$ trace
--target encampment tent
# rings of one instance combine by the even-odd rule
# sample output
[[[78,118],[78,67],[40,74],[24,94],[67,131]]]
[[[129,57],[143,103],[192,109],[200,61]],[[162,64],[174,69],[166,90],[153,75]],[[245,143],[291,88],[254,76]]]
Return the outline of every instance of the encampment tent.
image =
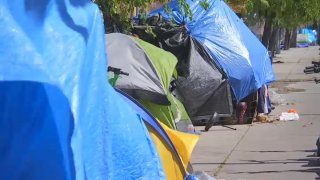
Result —
[[[317,40],[317,35],[316,31],[314,31],[311,29],[307,28],[303,28],[298,31],[297,38],[297,47],[308,47],[310,45],[315,45]]]
[[[238,102],[253,92],[257,91],[263,84],[267,84],[271,82],[275,79],[270,60],[267,50],[244,23],[228,6],[224,1],[218,0],[208,0],[208,8],[206,9],[201,5],[200,0],[187,0],[187,2],[193,15],[192,18],[186,17],[181,11],[178,1],[174,0],[165,5],[172,10],[170,14],[168,14],[164,7],[151,12],[149,16],[155,16],[160,14],[165,20],[169,21],[172,19],[178,24],[183,27],[190,36],[196,40],[207,49],[207,51],[220,69],[224,71],[227,77],[235,98]]]
[[[148,48],[149,51],[145,52],[145,47],[151,47],[147,46],[142,47],[141,43],[145,43],[124,34],[116,33],[106,34],[106,48],[109,61],[108,66],[119,68],[123,71],[129,73],[129,76],[123,76],[117,81],[116,86],[137,99],[143,99],[158,104],[169,105],[170,103],[167,97],[170,82],[176,63],[176,61],[172,54],[166,53],[163,51],[157,51],[151,48]],[[168,59],[167,63],[161,62],[161,58]],[[156,66],[161,66],[158,68],[154,67]]]
[[[141,40],[124,34],[116,33],[106,34],[106,49],[108,56],[109,66],[119,68],[123,71],[130,74],[127,76],[121,76],[117,82],[116,87],[124,91],[139,101],[158,119],[169,127],[175,129],[175,120],[180,112],[180,119],[185,121],[190,120],[182,104],[175,97],[170,94],[169,89],[170,82],[174,74],[177,61],[174,55]]]
[[[122,97],[129,105],[135,109],[135,110],[144,121],[151,136],[157,148],[159,154],[161,158],[164,170],[167,178],[170,179],[183,179],[188,176],[189,173],[193,173],[187,171],[191,165],[190,166],[190,162],[191,154],[200,136],[197,135],[179,132],[169,128],[165,125],[159,122],[137,101],[130,96],[120,90],[117,91],[122,95]]]
[[[233,113],[232,98],[229,85],[225,77],[224,72],[221,71],[214,62],[212,58],[208,53],[205,47],[201,45],[198,41],[188,34],[183,27],[177,27],[166,23],[165,25],[153,27],[153,31],[156,35],[156,38],[146,33],[145,32],[145,26],[135,26],[134,33],[138,34],[140,38],[159,46],[166,50],[171,52],[177,56],[178,60],[177,69],[179,77],[175,82],[176,86],[174,93],[184,104],[188,113],[193,121],[195,122],[199,120],[207,120],[216,112],[222,116],[229,116]]]
[[[110,86],[106,80],[107,74],[103,25],[100,10],[90,1],[45,0],[40,1],[17,0],[19,1],[0,1],[0,58],[0,100],[0,179],[31,179],[35,180],[54,179],[177,179],[174,175],[170,176],[163,170],[164,162],[160,158],[157,145],[168,147],[168,154],[176,156],[174,148],[164,131],[155,131],[161,140],[159,144],[155,143],[144,122],[141,113]],[[185,170],[177,170],[179,177],[186,175]],[[159,126],[155,125],[151,126],[159,130]]]

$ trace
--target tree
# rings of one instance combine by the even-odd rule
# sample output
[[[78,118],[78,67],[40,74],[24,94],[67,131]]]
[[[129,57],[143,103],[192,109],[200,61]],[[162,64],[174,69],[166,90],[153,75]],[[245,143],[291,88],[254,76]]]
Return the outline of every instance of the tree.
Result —
[[[282,28],[286,29],[285,41],[287,48],[290,43],[290,39],[296,39],[296,31],[297,27],[319,21],[320,17],[320,1],[318,0],[281,0],[247,0],[247,10],[249,15],[253,14],[259,18],[256,19],[262,19],[265,23],[264,29],[264,33],[262,38],[262,42],[269,50],[273,52],[276,46],[279,32]],[[293,40],[291,44],[296,44]]]
[[[227,2],[228,4],[233,10],[234,11],[238,14],[245,14],[247,13],[248,5],[247,3],[251,1],[248,0],[226,0],[226,4]]]
[[[287,6],[286,11],[281,14],[280,25],[285,28],[286,28],[285,45],[285,49],[289,49],[291,47],[295,47],[296,43],[297,32],[297,28],[303,26],[307,25],[312,24],[318,20],[320,19],[320,12],[319,10],[320,6],[320,2],[317,0],[307,0],[309,1],[301,0],[292,0],[290,1],[289,1]]]
[[[168,2],[168,0],[93,0],[99,7],[103,14],[104,20],[106,22],[105,25],[106,30],[111,29],[118,28],[119,32],[124,32],[130,30],[132,23],[130,18],[131,18],[133,14],[137,7],[142,11],[146,11],[150,5],[157,2],[164,3]],[[188,17],[192,18],[192,13],[188,5],[185,0],[178,0],[179,7],[181,8],[182,12],[184,12],[185,16]],[[206,0],[202,0],[203,6],[206,6]],[[169,8],[168,11],[170,11]]]
[[[264,33],[262,39],[262,43],[270,50],[274,49],[276,41],[279,29],[284,28],[286,31],[286,44],[290,44],[290,39],[294,39],[297,27],[309,24],[315,22],[320,22],[320,0],[226,0],[227,3],[234,9],[237,14],[241,14],[247,22],[254,24],[257,21],[264,20]],[[122,32],[129,31],[132,25],[130,17],[131,18],[137,6],[142,11],[147,12],[148,8],[155,2],[166,3],[169,1],[167,0],[92,0],[97,3],[103,14],[106,30],[114,31],[115,30]],[[177,0],[181,9],[185,14],[185,16],[192,18],[192,13],[188,5],[185,0]],[[209,6],[206,0],[201,0],[200,3],[205,9]],[[170,8],[166,8],[168,12],[170,12]],[[319,23],[316,23],[319,29]]]

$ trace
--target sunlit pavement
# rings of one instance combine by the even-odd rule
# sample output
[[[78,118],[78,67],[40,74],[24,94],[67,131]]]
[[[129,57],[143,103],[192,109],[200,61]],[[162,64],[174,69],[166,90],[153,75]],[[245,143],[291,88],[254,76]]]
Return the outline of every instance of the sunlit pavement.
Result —
[[[276,108],[271,114],[269,119],[277,119],[280,114],[292,108],[296,109],[301,117],[299,121],[284,122],[276,121],[272,123],[255,123],[251,125],[242,125],[232,126],[238,129],[235,131],[219,126],[214,126],[207,132],[202,132],[201,138],[192,156],[192,163],[195,171],[204,171],[217,179],[234,180],[269,180],[280,179],[278,180],[290,179],[299,180],[320,179],[320,159],[314,156],[316,139],[320,134],[320,84],[316,84],[313,80],[320,77],[320,73],[307,75],[303,73],[305,67],[311,65],[311,61],[320,61],[319,50],[319,46],[284,51],[273,60],[284,62],[273,64],[277,79],[277,83],[271,86],[271,90],[281,93],[282,104],[276,106]],[[197,130],[201,131],[205,127],[197,127]]]

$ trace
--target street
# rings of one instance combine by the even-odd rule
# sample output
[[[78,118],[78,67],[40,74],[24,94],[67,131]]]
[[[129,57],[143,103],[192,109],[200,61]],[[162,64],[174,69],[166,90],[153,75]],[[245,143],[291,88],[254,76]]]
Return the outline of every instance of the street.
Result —
[[[279,63],[272,64],[276,75],[276,82],[270,86],[270,91],[277,92],[276,102],[277,100],[276,108],[269,116],[269,120],[275,120],[269,123],[260,123],[256,122],[251,125],[236,125],[236,131],[219,126],[214,126],[207,132],[202,132],[200,140],[192,155],[191,162],[195,171],[203,171],[217,179],[234,180],[252,180],[256,179],[263,180],[281,180],[285,179],[298,180],[320,179],[320,159],[314,155],[316,148],[316,140],[320,134],[320,84],[316,84],[314,78],[320,78],[320,74],[304,74],[303,71],[306,66],[310,66],[312,61],[320,61],[319,46],[314,46],[307,48],[294,48],[287,51],[283,51],[272,60]],[[280,113],[292,108],[297,110],[301,119],[297,121],[278,121]],[[204,127],[199,126],[195,128],[199,131],[204,129]]]

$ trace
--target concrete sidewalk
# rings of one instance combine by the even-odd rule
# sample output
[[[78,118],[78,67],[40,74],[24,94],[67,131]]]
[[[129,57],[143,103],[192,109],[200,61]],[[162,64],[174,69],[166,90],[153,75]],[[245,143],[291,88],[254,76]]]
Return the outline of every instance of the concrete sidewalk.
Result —
[[[299,180],[320,179],[320,158],[314,157],[315,145],[316,140],[320,133],[320,85],[313,82],[313,78],[320,78],[319,74],[315,74],[307,75],[302,72],[305,66],[311,65],[311,61],[320,61],[318,46],[301,49],[292,49],[288,51],[284,51],[273,61],[282,61],[283,63],[274,64],[274,68],[277,78],[277,82],[271,89],[285,94],[280,94],[284,101],[282,105],[277,106],[275,110],[271,113],[271,118],[277,118],[281,113],[286,111],[291,108],[297,109],[300,116],[300,120],[291,122],[255,123],[251,125],[238,125],[236,131],[219,126],[214,126],[207,132],[203,132],[196,148],[193,153],[191,161],[195,171],[204,171],[218,179],[235,180],[251,180],[264,179],[268,180],[273,179],[279,180],[288,179]],[[205,127],[197,127],[197,130],[201,131]]]

